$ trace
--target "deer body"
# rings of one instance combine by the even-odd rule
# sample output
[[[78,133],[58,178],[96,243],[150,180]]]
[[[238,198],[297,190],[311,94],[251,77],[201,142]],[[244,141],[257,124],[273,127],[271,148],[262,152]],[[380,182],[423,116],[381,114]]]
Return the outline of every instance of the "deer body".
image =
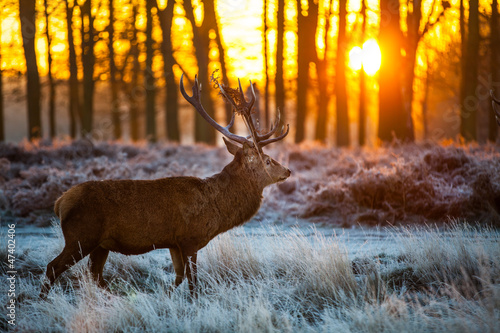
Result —
[[[55,212],[61,221],[61,226],[65,240],[65,247],[60,255],[47,265],[47,280],[42,288],[41,296],[45,297],[58,276],[79,260],[90,254],[90,271],[102,287],[104,283],[102,276],[104,264],[110,251],[128,255],[145,253],[158,248],[169,248],[176,275],[175,286],[179,285],[187,275],[192,290],[196,281],[196,273],[195,269],[197,252],[207,245],[209,241],[219,234],[246,222],[258,211],[261,203],[263,190],[266,186],[286,179],[290,174],[289,170],[267,156],[268,166],[262,169],[262,162],[252,148],[244,147],[240,149],[228,142],[228,148],[235,153],[235,159],[219,173],[209,178],[203,179],[192,177],[176,177],[153,180],[116,180],[90,181],[75,186],[62,195],[55,203]]]
[[[110,250],[127,255],[145,253],[158,248],[169,248],[176,276],[174,286],[178,286],[187,275],[191,292],[196,284],[196,270],[197,252],[208,244],[215,236],[247,221],[257,212],[261,203],[263,190],[266,186],[288,179],[291,171],[263,153],[262,146],[284,139],[289,130],[272,139],[279,122],[279,112],[273,128],[267,134],[259,134],[252,120],[251,112],[255,98],[254,92],[250,102],[245,101],[240,84],[237,102],[220,87],[221,92],[233,105],[235,110],[243,116],[254,140],[232,134],[229,130],[234,121],[235,112],[229,125],[225,127],[218,125],[204,110],[201,103],[198,83],[196,79],[192,97],[186,94],[181,77],[181,92],[207,122],[231,141],[224,139],[227,149],[235,158],[220,173],[206,179],[191,177],[176,177],[153,180],[110,180],[86,182],[75,186],[62,195],[56,202],[54,209],[60,220],[65,242],[64,250],[47,265],[46,279],[42,287],[40,297],[46,297],[54,281],[67,269],[89,254],[90,270],[95,280],[103,287],[103,268]]]
[[[188,247],[202,248],[215,236],[247,221],[255,214],[260,206],[263,188],[253,182],[251,176],[246,177],[234,173],[241,172],[234,161],[221,172],[207,179],[202,179],[191,177],[176,177],[153,180],[110,180],[85,182],[72,188],[57,200],[55,207],[56,215],[61,218],[61,226],[65,235],[76,237],[83,244],[93,247],[98,245],[108,250],[126,254],[141,254],[157,248]]]

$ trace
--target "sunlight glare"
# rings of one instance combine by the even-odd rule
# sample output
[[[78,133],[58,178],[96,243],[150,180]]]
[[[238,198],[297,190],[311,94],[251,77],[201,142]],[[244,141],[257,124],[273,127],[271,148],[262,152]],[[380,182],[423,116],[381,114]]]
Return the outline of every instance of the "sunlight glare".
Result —
[[[362,48],[358,46],[352,48],[349,53],[349,66],[352,70],[357,71],[363,68],[366,74],[371,76],[375,74],[379,70],[381,62],[381,55],[379,47],[377,41],[374,39],[369,39],[364,43]]]
[[[363,53],[362,49],[358,46],[354,46],[349,53],[349,67],[355,71],[357,71],[361,69],[362,65],[362,59]]]
[[[362,57],[363,61],[363,66],[364,70],[367,75],[374,75],[379,70],[381,63],[381,54],[379,46],[375,39],[368,39],[363,45],[363,53]]]

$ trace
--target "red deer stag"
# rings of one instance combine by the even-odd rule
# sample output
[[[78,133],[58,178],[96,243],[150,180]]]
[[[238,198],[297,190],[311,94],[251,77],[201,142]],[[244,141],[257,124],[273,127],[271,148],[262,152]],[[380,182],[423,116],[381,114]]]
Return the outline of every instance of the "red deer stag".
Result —
[[[238,94],[236,90],[226,91],[220,86],[221,93],[234,107],[232,120],[226,127],[222,127],[209,116],[201,104],[199,83],[195,78],[192,97],[187,95],[181,77],[180,88],[183,96],[211,126],[224,135],[227,149],[235,157],[221,172],[205,179],[190,177],[175,177],[152,180],[117,180],[89,181],[72,187],[56,201],[54,209],[61,222],[61,226],[65,241],[65,247],[59,255],[49,263],[40,295],[45,298],[55,280],[66,270],[89,254],[91,274],[101,287],[105,285],[102,274],[109,250],[127,255],[141,254],[160,248],[169,248],[176,276],[174,286],[178,286],[187,275],[190,291],[196,286],[196,270],[197,252],[216,236],[249,220],[258,210],[261,204],[263,190],[266,186],[286,180],[290,175],[291,171],[263,153],[262,147],[283,139],[288,133],[288,128],[275,137],[279,122],[279,112],[273,127],[266,134],[260,134],[251,120],[251,111],[256,98],[253,90],[250,101],[246,100],[240,85]],[[235,113],[241,114],[252,135],[246,137],[238,136],[229,131],[234,122]]]
[[[500,108],[500,100],[496,99],[494,95],[494,91],[492,90],[490,90],[490,95],[492,99],[492,107],[495,114],[496,120],[498,125],[500,126],[500,109],[496,109],[498,104],[499,108]]]

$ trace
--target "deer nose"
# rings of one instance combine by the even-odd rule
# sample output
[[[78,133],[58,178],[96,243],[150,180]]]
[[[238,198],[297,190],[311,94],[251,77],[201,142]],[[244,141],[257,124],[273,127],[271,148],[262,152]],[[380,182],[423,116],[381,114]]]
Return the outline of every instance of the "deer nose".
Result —
[[[290,177],[291,173],[291,170],[287,168],[288,177]]]

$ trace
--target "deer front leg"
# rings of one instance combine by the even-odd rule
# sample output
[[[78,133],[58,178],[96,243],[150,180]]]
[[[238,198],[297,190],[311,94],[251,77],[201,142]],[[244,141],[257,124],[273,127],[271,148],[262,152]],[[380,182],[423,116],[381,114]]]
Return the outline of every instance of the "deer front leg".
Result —
[[[171,248],[170,251],[173,264],[176,274],[176,278],[173,287],[174,288],[181,284],[185,276],[189,277],[188,278],[189,288],[191,293],[193,295],[197,280],[197,269],[196,265],[197,259],[197,251],[189,249],[181,248]]]
[[[187,257],[186,264],[186,274],[188,278],[189,288],[191,293],[193,294],[197,283],[197,251],[195,251],[192,255]]]
[[[175,281],[173,285],[174,288],[181,284],[184,278],[184,262],[182,257],[182,253],[180,249],[181,248],[171,248],[170,251],[172,261],[176,275]]]

